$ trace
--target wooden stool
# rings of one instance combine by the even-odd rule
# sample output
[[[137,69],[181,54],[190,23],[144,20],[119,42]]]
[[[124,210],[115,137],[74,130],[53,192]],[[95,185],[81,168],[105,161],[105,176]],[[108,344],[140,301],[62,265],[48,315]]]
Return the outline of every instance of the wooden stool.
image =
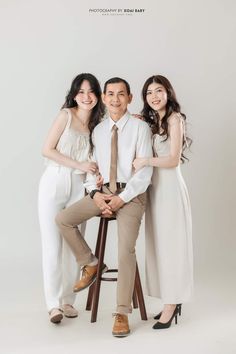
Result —
[[[98,265],[96,281],[90,286],[88,295],[87,299],[86,310],[92,310],[91,317],[91,322],[96,322],[100,292],[101,281],[117,281],[117,278],[113,278],[109,277],[106,278],[102,276],[102,268],[104,257],[106,242],[107,234],[108,222],[116,219],[115,217],[109,218],[100,216],[100,221],[98,234],[95,252],[95,255],[98,259]],[[140,308],[140,314],[142,320],[147,320],[147,316],[140,278],[137,262],[136,265],[136,271],[134,288],[133,297],[133,308]],[[112,272],[118,272],[118,269],[110,269],[105,273]]]

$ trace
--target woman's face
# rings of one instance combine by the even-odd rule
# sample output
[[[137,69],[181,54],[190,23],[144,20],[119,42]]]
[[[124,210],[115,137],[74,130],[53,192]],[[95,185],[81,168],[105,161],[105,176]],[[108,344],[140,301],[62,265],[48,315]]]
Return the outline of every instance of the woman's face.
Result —
[[[149,85],[146,93],[146,98],[148,105],[155,111],[159,111],[157,112],[164,111],[167,103],[167,93],[165,88],[161,84],[155,83],[153,83]]]
[[[92,110],[95,106],[97,104],[98,100],[95,94],[90,85],[89,81],[85,80],[82,83],[80,88],[77,94],[74,99],[77,103],[79,107],[80,108],[86,110]]]

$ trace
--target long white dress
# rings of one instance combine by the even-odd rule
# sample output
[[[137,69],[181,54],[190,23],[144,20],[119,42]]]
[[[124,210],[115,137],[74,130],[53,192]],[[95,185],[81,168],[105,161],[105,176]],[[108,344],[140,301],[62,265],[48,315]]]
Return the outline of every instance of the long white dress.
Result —
[[[180,165],[174,168],[154,168],[152,180],[152,185],[149,186],[147,207],[145,223],[146,239],[146,283],[148,295],[155,297],[161,298],[164,304],[173,304],[182,303],[190,300],[193,292],[193,263],[192,240],[192,225],[190,203],[187,189],[181,173]],[[170,137],[165,142],[163,137],[159,135],[153,135],[153,148],[155,155],[160,157],[169,155],[170,151]]]

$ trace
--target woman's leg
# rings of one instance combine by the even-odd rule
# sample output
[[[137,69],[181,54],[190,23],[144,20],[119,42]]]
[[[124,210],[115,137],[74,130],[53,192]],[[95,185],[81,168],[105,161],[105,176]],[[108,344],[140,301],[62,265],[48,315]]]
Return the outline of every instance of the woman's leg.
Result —
[[[58,194],[58,185],[57,181],[59,177],[59,172],[57,167],[48,167],[42,177],[39,185],[38,208],[42,242],[42,258],[43,270],[44,288],[46,303],[49,312],[53,308],[60,308],[60,298],[62,291],[62,269],[61,265],[62,259],[62,239],[60,235],[56,224],[55,223],[55,216],[63,207],[63,201],[61,197],[61,193]]]

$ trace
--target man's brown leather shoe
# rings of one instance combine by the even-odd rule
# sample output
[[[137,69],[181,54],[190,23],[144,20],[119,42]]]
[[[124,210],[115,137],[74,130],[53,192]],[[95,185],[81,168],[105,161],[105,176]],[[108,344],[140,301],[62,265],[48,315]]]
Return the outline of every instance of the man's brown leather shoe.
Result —
[[[82,276],[80,280],[75,285],[73,289],[74,292],[78,292],[88,287],[96,280],[97,270],[98,265],[92,266],[90,266],[86,265],[85,267],[84,265],[82,272]],[[106,272],[108,268],[107,267],[105,264],[103,264],[102,273]]]
[[[115,315],[115,320],[112,332],[113,336],[118,337],[123,337],[127,336],[130,332],[128,320],[128,316],[124,314],[120,314],[118,313],[116,314]]]

